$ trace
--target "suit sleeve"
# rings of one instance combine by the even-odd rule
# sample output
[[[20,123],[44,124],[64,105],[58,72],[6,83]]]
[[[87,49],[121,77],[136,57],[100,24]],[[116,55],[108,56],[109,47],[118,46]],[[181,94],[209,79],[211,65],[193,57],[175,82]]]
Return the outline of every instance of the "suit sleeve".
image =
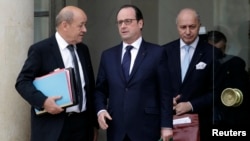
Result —
[[[104,61],[104,54],[102,54],[100,63],[97,77],[96,84],[95,95],[95,99],[96,113],[101,110],[104,109],[106,109],[108,93],[108,89],[106,76],[105,72]]]
[[[42,108],[43,104],[47,97],[35,88],[33,84],[33,81],[38,74],[39,67],[41,66],[41,59],[39,51],[37,50],[35,46],[31,46],[28,52],[28,56],[24,64],[22,69],[17,78],[15,86],[16,89],[23,98],[31,105],[39,109]]]
[[[158,77],[160,84],[159,82],[160,90],[160,96],[161,114],[161,127],[165,127],[172,128],[173,126],[172,122],[173,120],[173,115],[172,111],[173,103],[173,96],[169,88],[171,88],[166,86],[168,86],[170,82],[168,77],[169,73],[168,74],[167,56],[165,51],[163,49],[161,56],[158,67]]]

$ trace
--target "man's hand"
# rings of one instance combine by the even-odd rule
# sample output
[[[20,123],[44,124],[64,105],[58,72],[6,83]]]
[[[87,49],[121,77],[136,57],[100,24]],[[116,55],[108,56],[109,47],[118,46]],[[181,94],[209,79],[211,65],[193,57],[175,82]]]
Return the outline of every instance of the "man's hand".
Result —
[[[188,112],[192,110],[192,107],[190,102],[182,102],[178,103],[175,107],[176,115],[181,115]]]
[[[108,120],[112,120],[111,116],[109,114],[106,110],[102,111],[98,114],[98,119],[99,127],[100,125],[101,129],[106,130],[108,128],[108,124],[106,122],[107,118]]]
[[[173,130],[170,128],[161,128],[161,137],[162,141],[170,141],[173,137]]]
[[[180,95],[177,95],[177,96],[173,98],[173,110],[177,109],[176,108],[177,102],[180,98]]]
[[[55,103],[55,101],[60,99],[63,97],[59,96],[55,96],[53,97],[48,97],[45,101],[43,106],[46,111],[51,114],[58,114],[62,112],[63,111],[65,110],[59,106]]]

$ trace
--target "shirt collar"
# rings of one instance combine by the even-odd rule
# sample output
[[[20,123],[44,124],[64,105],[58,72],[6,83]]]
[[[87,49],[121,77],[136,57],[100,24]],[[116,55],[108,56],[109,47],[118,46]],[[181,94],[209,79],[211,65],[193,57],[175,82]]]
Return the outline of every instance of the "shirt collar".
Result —
[[[199,36],[197,36],[197,37],[194,41],[194,42],[188,45],[189,46],[194,49],[195,49],[197,45],[199,40]],[[180,48],[182,48],[186,45],[188,44],[185,44],[183,40],[181,38],[180,41]]]
[[[128,45],[132,45],[134,48],[138,50],[140,47],[142,41],[142,37],[139,37],[136,41],[131,44],[126,44],[128,43],[123,42],[123,49],[125,49]]]
[[[69,45],[57,31],[55,34],[55,35],[59,48],[62,50],[66,48],[67,48],[68,44]],[[76,47],[75,44],[74,47]]]

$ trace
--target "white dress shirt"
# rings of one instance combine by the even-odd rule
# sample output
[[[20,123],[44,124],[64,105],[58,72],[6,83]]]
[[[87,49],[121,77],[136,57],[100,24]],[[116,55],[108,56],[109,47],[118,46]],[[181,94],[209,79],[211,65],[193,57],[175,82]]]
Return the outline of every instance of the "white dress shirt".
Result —
[[[191,63],[191,60],[197,45],[199,40],[199,38],[198,36],[192,44],[190,44],[187,46],[190,46],[189,53],[190,59],[189,57]],[[182,39],[180,39],[180,50],[181,56],[180,54],[181,59],[180,57],[181,63],[182,63],[186,52],[184,46],[186,46],[187,44],[184,43]]]
[[[65,68],[69,68],[70,67],[74,68],[74,64],[73,59],[69,50],[67,47],[69,45],[61,36],[57,31],[55,34],[56,38],[60,51],[63,61]],[[86,109],[86,96],[85,98],[86,93],[84,88],[85,84],[84,76],[83,73],[82,68],[78,55],[76,51],[76,46],[74,46],[74,50],[78,61],[79,71],[81,80],[83,96],[82,111],[85,111]],[[73,106],[66,108],[66,112],[80,112],[78,107],[80,106],[78,105],[74,105],[76,106]]]
[[[199,39],[199,38],[198,36],[192,44],[187,45],[190,46],[189,53],[190,61],[190,63],[192,58],[198,43]],[[184,46],[186,46],[187,44],[184,43],[182,39],[180,39],[180,50],[181,56],[180,54],[181,59],[180,57],[181,63],[182,63],[186,52]],[[191,107],[191,111],[193,111],[193,107],[191,103],[190,102],[189,100],[188,103],[189,103]]]
[[[134,42],[131,44],[126,44],[128,43],[123,42],[123,46],[121,60],[121,64],[123,59],[124,54],[126,51],[126,47],[129,45],[133,46],[133,48],[131,50],[131,59],[130,70],[129,72],[130,74],[134,65],[135,60],[137,55],[142,41],[142,37],[139,38]]]

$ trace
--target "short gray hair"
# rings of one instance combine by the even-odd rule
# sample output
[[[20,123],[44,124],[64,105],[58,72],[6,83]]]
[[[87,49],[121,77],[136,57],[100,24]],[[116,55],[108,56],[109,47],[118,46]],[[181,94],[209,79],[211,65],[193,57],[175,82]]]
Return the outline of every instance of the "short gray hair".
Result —
[[[56,16],[56,20],[55,23],[57,28],[61,23],[61,22],[66,21],[67,23],[71,23],[73,20],[74,13],[73,12],[69,10],[64,10],[66,11],[62,11]]]
[[[199,13],[195,10],[191,8],[183,8],[185,9],[181,9],[178,14],[176,18],[176,25],[178,22],[178,18],[181,12],[186,11],[184,10],[188,10],[193,11],[199,23],[201,23],[201,21]]]

